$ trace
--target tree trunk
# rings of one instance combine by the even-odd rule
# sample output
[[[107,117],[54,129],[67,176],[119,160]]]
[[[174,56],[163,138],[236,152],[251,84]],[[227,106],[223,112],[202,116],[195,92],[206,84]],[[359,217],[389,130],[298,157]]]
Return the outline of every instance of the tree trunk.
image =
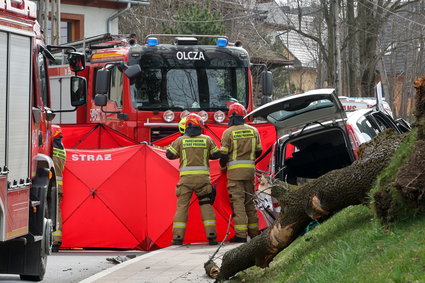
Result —
[[[415,81],[416,94],[415,113],[416,121],[417,137],[412,149],[410,155],[398,157],[405,160],[396,175],[391,179],[380,182],[373,194],[375,211],[381,222],[384,226],[389,227],[390,223],[398,219],[402,216],[410,218],[418,212],[425,212],[425,76]]]
[[[272,190],[272,196],[276,198],[283,209],[279,217],[272,226],[249,242],[225,253],[220,270],[216,278],[219,281],[228,279],[238,272],[255,265],[263,268],[267,267],[274,257],[300,235],[312,219],[324,217],[333,214],[346,207],[362,203],[380,171],[386,167],[392,155],[398,147],[404,137],[390,130],[379,135],[371,142],[361,147],[359,151],[359,159],[349,166],[344,168],[332,171],[320,177],[301,186],[292,186],[276,180],[271,186]]]
[[[348,70],[347,69],[348,77],[347,79],[348,83],[348,96],[353,97],[357,97],[356,78],[356,64],[357,64],[354,52],[355,52],[356,48],[355,32],[356,34],[355,25],[356,25],[354,9],[354,0],[347,0],[347,19],[348,25],[347,30],[348,30],[347,34],[348,40],[348,62],[347,66]]]

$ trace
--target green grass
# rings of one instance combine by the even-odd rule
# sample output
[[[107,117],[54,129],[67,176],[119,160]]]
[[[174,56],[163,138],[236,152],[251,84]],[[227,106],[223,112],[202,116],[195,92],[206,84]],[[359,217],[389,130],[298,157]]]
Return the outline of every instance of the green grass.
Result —
[[[364,206],[353,206],[345,209],[303,236],[297,239],[274,259],[269,268],[265,269],[254,267],[240,273],[232,282],[358,282],[425,282],[425,215],[413,217],[407,221],[399,222],[392,225],[390,231],[383,230],[370,209]]]

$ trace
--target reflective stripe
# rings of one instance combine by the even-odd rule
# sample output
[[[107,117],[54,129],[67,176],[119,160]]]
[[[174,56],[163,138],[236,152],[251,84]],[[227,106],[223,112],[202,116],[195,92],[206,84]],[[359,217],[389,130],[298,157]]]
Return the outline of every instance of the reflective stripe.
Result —
[[[235,164],[237,165],[232,165],[228,166],[228,169],[245,168],[255,168],[255,164]]]
[[[187,161],[186,150],[182,150],[182,156],[181,158],[182,162],[181,160],[182,164],[182,167],[185,167],[187,165]]]
[[[65,150],[56,148],[53,148],[53,156],[56,157],[63,159],[66,159],[66,154]]]
[[[243,225],[234,225],[234,229],[237,230],[247,230],[248,229],[246,224],[241,224]]]
[[[204,226],[214,226],[216,225],[216,221],[214,220],[205,220],[204,222],[203,220]]]
[[[253,160],[255,159],[255,155],[256,143],[256,138],[254,138],[256,137],[252,138],[251,150],[250,159]]]
[[[249,160],[234,160],[236,161],[232,161],[228,163],[229,166],[233,165],[242,164],[250,164],[255,165],[255,161]]]
[[[174,155],[178,156],[178,155],[177,151],[172,147],[170,146],[169,145],[168,150],[174,154]]]
[[[62,180],[58,180],[56,181],[57,185],[63,185],[63,184]]]
[[[195,171],[204,170],[208,171],[209,169],[209,167],[205,166],[185,166],[187,167],[183,167],[179,169],[181,171],[179,172],[186,171]]]
[[[62,176],[56,176],[56,180],[58,180],[62,181],[63,180]]]
[[[213,154],[219,151],[220,150],[216,147],[214,147],[210,152],[210,154]]]
[[[232,159],[235,160],[237,159],[237,151],[238,147],[237,140],[233,140],[233,150]]]
[[[196,175],[209,175],[209,171],[205,171],[201,170],[197,171],[197,170],[195,171],[188,171],[180,172],[180,176],[193,174]]]
[[[220,151],[226,154],[228,153],[228,148],[226,147],[222,147],[221,146]]]
[[[173,228],[186,228],[186,222],[173,222]]]
[[[237,161],[232,161],[228,163],[228,169],[245,168],[255,168],[255,161],[249,160],[235,160]]]
[[[62,234],[61,230],[57,230],[55,231],[54,231],[52,235],[55,236],[62,236]]]
[[[250,223],[252,224],[248,224],[248,228],[250,229],[254,229],[258,228],[258,223]]]

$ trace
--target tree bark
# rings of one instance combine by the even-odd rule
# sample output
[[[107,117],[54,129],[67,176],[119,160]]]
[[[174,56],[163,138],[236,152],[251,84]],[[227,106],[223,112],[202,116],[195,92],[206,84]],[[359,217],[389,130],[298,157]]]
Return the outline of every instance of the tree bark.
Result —
[[[276,198],[283,209],[279,217],[272,226],[249,242],[225,253],[219,272],[215,278],[219,281],[228,279],[238,272],[255,265],[263,268],[267,267],[274,257],[300,235],[312,220],[331,215],[348,206],[360,204],[364,201],[379,172],[387,166],[391,157],[403,139],[403,135],[395,134],[391,129],[378,136],[371,142],[359,147],[359,159],[349,166],[344,168],[332,171],[320,177],[301,186],[292,186],[276,180],[271,186],[272,196]]]
[[[416,96],[415,111],[417,136],[415,142],[412,146],[412,152],[403,159],[403,156],[397,158],[405,161],[396,174],[389,180],[380,182],[373,194],[375,211],[381,222],[385,227],[389,228],[390,223],[401,218],[402,216],[410,218],[419,212],[425,212],[425,76],[416,80],[414,86],[416,89]]]

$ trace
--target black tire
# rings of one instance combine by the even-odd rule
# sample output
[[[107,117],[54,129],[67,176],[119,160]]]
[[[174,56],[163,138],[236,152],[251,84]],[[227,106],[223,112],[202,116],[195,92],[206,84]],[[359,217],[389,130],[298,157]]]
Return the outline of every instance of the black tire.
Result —
[[[43,281],[46,270],[47,262],[47,256],[51,253],[52,241],[52,223],[50,219],[44,218],[43,229],[43,236],[42,240],[27,244],[25,257],[25,261],[27,266],[31,273],[32,274],[20,274],[20,279],[30,281]],[[46,214],[47,207],[46,205],[45,216]]]

